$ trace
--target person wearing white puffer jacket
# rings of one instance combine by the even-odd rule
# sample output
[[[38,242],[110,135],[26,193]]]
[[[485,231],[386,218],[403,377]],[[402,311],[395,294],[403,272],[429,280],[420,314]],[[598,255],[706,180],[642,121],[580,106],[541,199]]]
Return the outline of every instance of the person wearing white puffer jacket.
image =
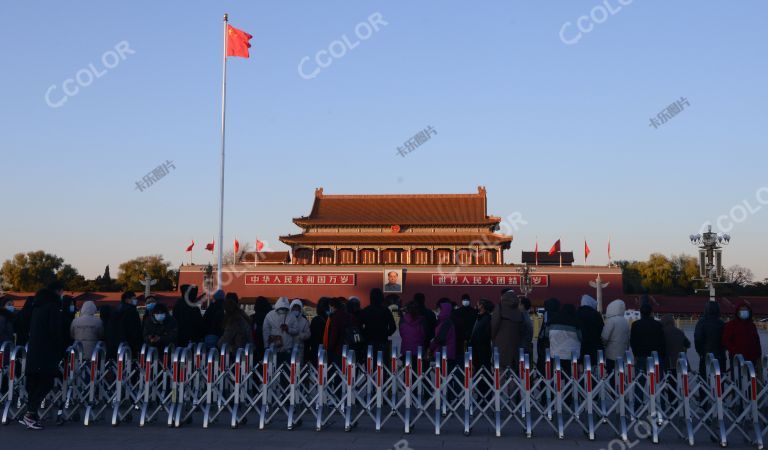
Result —
[[[290,350],[291,352],[293,347],[294,346],[298,345],[299,351],[297,362],[303,362],[304,347],[304,343],[310,336],[310,325],[309,321],[304,314],[303,305],[302,301],[298,298],[291,301],[289,314],[290,318],[288,329],[288,333],[292,339]]]
[[[609,304],[606,309],[606,320],[601,335],[602,340],[605,346],[606,370],[611,371],[614,369],[617,357],[624,358],[626,352],[629,347],[630,333],[630,326],[624,316],[626,308],[624,301],[620,299],[616,299]]]
[[[293,336],[288,332],[296,319],[289,314],[289,300],[285,297],[280,297],[275,304],[274,309],[268,313],[264,320],[263,329],[263,336],[266,347],[274,346],[274,349],[277,354],[278,363],[285,362],[290,360],[290,353],[293,347]]]

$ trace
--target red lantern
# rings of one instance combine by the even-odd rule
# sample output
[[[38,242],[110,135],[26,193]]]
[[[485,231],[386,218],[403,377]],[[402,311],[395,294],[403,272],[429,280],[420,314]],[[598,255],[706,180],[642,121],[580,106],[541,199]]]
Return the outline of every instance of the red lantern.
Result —
[[[392,225],[391,228],[392,232],[397,233],[399,233],[401,231],[401,227],[398,225]]]

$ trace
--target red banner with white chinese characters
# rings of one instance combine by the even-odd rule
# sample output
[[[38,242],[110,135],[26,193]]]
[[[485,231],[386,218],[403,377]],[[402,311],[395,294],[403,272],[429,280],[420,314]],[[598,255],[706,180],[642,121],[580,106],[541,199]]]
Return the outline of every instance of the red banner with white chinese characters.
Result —
[[[244,280],[245,285],[287,285],[291,286],[330,285],[347,285],[354,286],[356,281],[356,275],[352,273],[307,273],[303,274],[291,273],[245,273]]]
[[[436,274],[432,274],[432,286],[521,286],[521,275],[517,274],[513,275],[473,273],[471,274]],[[530,275],[531,282],[531,286],[549,287],[549,275]]]

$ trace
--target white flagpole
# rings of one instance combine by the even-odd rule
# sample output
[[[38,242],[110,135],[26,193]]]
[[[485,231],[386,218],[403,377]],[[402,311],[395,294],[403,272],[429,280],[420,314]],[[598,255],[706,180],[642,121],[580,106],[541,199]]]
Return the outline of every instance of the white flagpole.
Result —
[[[224,14],[223,23],[224,21],[223,38],[223,62],[222,85],[221,133],[221,150],[220,173],[220,194],[219,217],[219,241],[217,267],[217,289],[222,289],[223,241],[224,193],[225,155],[225,122],[226,100],[226,85],[227,63],[227,36],[228,14]]]

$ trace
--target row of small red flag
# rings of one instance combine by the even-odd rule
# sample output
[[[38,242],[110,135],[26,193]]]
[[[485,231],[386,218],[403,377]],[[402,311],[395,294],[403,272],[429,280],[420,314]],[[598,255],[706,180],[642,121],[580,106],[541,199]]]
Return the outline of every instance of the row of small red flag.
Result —
[[[213,252],[215,247],[215,239],[211,242],[206,244],[205,249],[207,251]],[[240,243],[236,238],[234,241],[234,253],[237,254],[240,249]],[[264,243],[257,239],[256,242],[256,249],[260,252],[264,247]],[[195,242],[193,239],[191,243],[186,249],[186,252],[191,252],[195,246]]]
[[[552,246],[549,251],[547,255],[551,256],[561,252],[561,239],[558,239]],[[584,256],[585,262],[592,251],[591,250],[586,240],[584,242]],[[611,242],[609,238],[607,247],[608,259],[611,260]],[[538,242],[536,241],[534,254],[535,253],[536,262],[538,265]]]

